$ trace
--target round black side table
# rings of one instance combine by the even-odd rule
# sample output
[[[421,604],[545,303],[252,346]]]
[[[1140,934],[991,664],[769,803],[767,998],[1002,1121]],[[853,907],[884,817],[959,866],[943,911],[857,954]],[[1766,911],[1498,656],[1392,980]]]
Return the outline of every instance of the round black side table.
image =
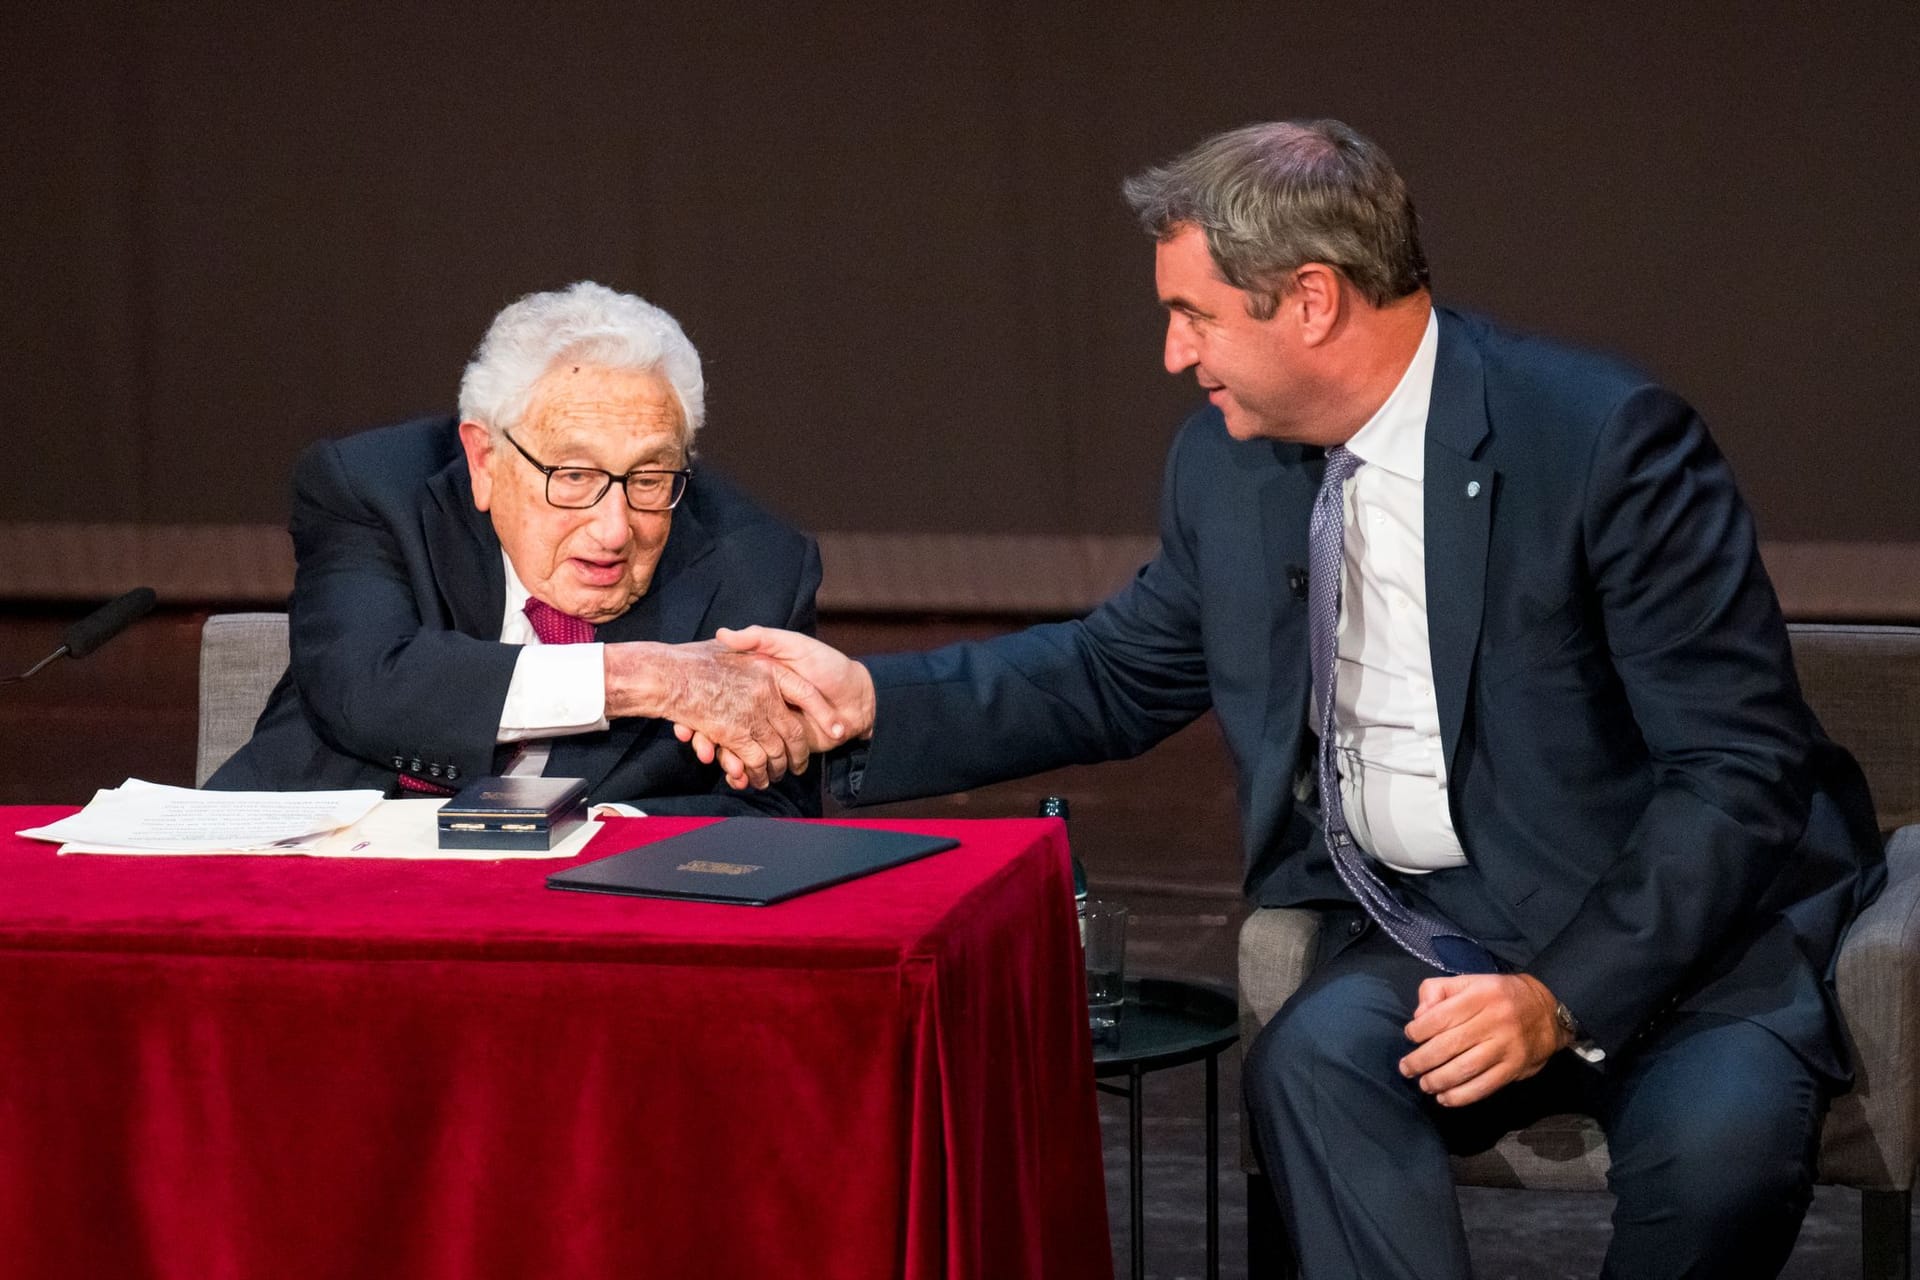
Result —
[[[1129,1207],[1132,1278],[1144,1280],[1142,1160],[1142,1081],[1146,1073],[1197,1061],[1205,1063],[1207,1280],[1217,1280],[1219,1272],[1218,1141],[1217,1056],[1238,1039],[1238,1008],[1233,994],[1214,988],[1180,980],[1141,978],[1125,982],[1124,1002],[1115,1033],[1094,1043],[1096,1086],[1103,1092],[1128,1098]],[[1126,1085],[1105,1083],[1104,1077],[1127,1076]]]

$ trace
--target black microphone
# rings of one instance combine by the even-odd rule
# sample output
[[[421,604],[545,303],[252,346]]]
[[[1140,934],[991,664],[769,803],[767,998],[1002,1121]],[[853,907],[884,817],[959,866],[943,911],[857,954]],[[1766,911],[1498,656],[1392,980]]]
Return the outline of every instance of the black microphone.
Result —
[[[21,674],[0,679],[0,684],[22,682],[64,654],[77,659],[86,657],[154,608],[157,594],[147,586],[129,591],[73,624],[64,633],[62,646]]]
[[[1308,593],[1308,573],[1303,567],[1295,565],[1288,565],[1286,570],[1290,591],[1295,599],[1303,601],[1307,599]]]

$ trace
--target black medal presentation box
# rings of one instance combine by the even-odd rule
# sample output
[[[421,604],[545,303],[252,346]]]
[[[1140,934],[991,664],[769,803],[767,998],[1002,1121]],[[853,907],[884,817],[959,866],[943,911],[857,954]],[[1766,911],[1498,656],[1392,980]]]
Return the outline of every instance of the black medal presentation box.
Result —
[[[549,875],[548,888],[739,905],[765,906],[957,847],[957,839],[820,822],[753,817],[734,817]]]
[[[438,815],[438,847],[445,849],[551,850],[587,818],[587,791],[585,779],[539,776],[478,778],[448,800]]]

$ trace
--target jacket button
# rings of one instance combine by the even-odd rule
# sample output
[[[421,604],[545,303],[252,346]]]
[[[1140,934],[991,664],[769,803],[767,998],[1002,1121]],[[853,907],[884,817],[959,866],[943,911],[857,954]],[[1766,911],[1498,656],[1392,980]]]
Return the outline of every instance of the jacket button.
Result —
[[[445,776],[449,782],[456,781],[459,776],[459,770],[457,765],[446,765]]]
[[[416,775],[422,773],[424,768],[423,762],[419,758],[414,758],[411,762],[410,767],[410,771]]]
[[[1348,932],[1350,937],[1358,937],[1364,932],[1366,923],[1364,920],[1360,919],[1351,920],[1348,926]]]
[[[396,754],[392,759],[392,766],[397,771],[404,770],[405,766],[405,760],[404,756]]]

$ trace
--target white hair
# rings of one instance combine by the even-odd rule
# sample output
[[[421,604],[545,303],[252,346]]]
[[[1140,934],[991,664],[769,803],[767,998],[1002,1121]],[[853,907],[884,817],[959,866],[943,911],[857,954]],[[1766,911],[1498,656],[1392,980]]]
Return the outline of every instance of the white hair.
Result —
[[[485,425],[495,435],[518,425],[537,381],[563,360],[654,372],[667,380],[679,401],[685,421],[685,444],[690,445],[704,418],[704,381],[699,355],[676,320],[664,310],[640,298],[585,280],[559,290],[527,294],[497,313],[464,371],[459,392],[460,417]]]

